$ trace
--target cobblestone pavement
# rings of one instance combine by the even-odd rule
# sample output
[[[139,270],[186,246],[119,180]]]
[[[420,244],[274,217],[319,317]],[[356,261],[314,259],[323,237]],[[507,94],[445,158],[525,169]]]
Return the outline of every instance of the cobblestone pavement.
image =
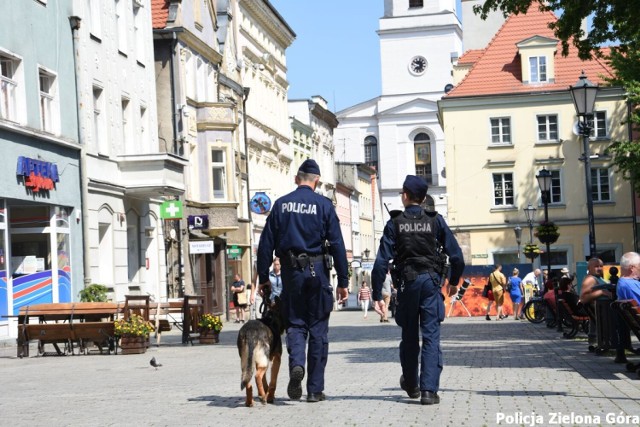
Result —
[[[374,312],[364,319],[358,311],[339,311],[331,316],[329,361],[326,374],[327,401],[311,404],[304,401],[292,402],[285,396],[289,372],[283,363],[275,404],[245,408],[243,393],[240,389],[240,368],[235,342],[239,325],[226,322],[219,345],[181,345],[178,330],[165,334],[159,347],[153,346],[143,355],[88,355],[17,358],[15,345],[5,341],[0,347],[0,424],[14,426],[117,425],[290,426],[359,425],[439,426],[550,425],[638,425],[640,414],[640,380],[611,358],[588,353],[585,337],[567,340],[545,326],[512,319],[488,322],[483,318],[449,318],[443,324],[443,350],[445,354],[445,367],[441,380],[440,405],[422,406],[418,400],[409,400],[399,386],[398,346],[400,330],[394,323],[380,324]],[[153,355],[163,366],[156,370],[148,365]],[[550,415],[561,413],[561,418]]]

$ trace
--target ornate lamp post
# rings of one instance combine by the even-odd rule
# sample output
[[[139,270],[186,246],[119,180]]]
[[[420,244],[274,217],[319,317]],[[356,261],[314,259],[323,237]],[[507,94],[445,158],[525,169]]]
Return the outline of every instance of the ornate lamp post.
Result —
[[[590,122],[593,120],[593,114],[595,101],[598,90],[598,87],[588,80],[583,70],[577,83],[569,88],[574,104],[577,116],[583,120],[580,123],[580,133],[583,139],[583,153],[582,158],[585,164],[586,198],[587,204],[589,239],[589,252],[587,260],[596,255],[595,226],[593,207],[589,139],[592,129]]]
[[[518,248],[517,254],[518,262],[520,262],[520,250],[521,240],[522,228],[518,225],[517,224],[514,228],[514,232],[517,244],[517,248]]]
[[[544,223],[548,225],[548,204],[551,196],[550,192],[552,180],[552,173],[545,168],[542,168],[536,177],[541,192],[544,209],[545,219]],[[562,333],[562,320],[560,317],[560,305],[558,299],[558,295],[559,287],[557,281],[554,287],[554,295],[556,303],[556,322],[558,331]],[[548,278],[551,278],[551,257],[550,246],[551,240],[547,237],[545,238],[546,250],[547,264]],[[543,284],[543,287],[546,291],[546,284]]]
[[[530,239],[529,243],[532,244],[533,242],[533,224],[535,216],[536,208],[530,204],[525,208],[524,209],[525,215],[529,226],[530,234]]]
[[[550,193],[552,177],[552,173],[545,168],[542,168],[536,177],[542,195],[542,199],[544,206],[545,223],[548,223],[548,204],[550,200]],[[551,274],[550,242],[549,240],[546,240],[547,260],[547,264],[549,275]]]
[[[368,260],[369,259],[370,251],[368,248],[363,251],[364,256],[364,260]]]

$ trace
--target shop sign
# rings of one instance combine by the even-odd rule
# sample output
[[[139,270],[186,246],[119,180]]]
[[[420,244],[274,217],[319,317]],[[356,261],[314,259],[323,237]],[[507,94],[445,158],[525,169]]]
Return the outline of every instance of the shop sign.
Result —
[[[231,259],[236,259],[240,258],[242,253],[242,249],[236,246],[231,246],[231,247],[227,249],[227,253]]]
[[[189,229],[209,229],[209,224],[208,215],[188,215],[187,220]]]
[[[183,206],[181,201],[175,200],[166,201],[161,204],[160,209],[160,218],[170,220],[175,219],[182,219]]]
[[[55,189],[55,183],[59,181],[59,177],[57,165],[53,163],[40,160],[33,159],[26,157],[20,156],[18,157],[16,175],[24,177],[25,187],[29,188],[34,192],[38,192],[41,190],[51,190]]]
[[[201,241],[189,241],[189,254],[199,254],[214,253],[214,244],[213,240],[205,240]]]

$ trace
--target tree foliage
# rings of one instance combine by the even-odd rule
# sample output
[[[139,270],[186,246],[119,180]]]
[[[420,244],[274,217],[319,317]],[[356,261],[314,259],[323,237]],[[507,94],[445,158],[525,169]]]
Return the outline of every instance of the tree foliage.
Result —
[[[625,88],[625,96],[630,106],[638,106],[640,102],[640,54],[638,50],[640,43],[640,20],[637,15],[640,5],[640,0],[486,0],[483,4],[474,6],[474,13],[479,14],[485,20],[489,13],[500,10],[506,18],[511,14],[526,13],[532,6],[544,11],[553,11],[558,18],[556,22],[551,22],[549,26],[562,44],[562,55],[567,56],[570,43],[575,46],[581,59],[586,60],[596,57],[602,58],[610,64],[614,72],[614,78],[607,79],[608,84]],[[617,170],[625,179],[630,180],[636,191],[640,193],[640,144],[634,141],[614,141],[606,151],[613,156],[613,162]],[[634,107],[630,112],[627,124],[637,130],[640,123],[640,109]],[[582,25],[582,21],[591,16],[593,24],[586,35]],[[605,45],[609,49],[602,49]]]

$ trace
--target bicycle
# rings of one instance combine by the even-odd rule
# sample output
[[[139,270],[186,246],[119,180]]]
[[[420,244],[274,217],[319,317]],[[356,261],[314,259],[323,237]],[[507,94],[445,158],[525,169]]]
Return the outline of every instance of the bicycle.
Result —
[[[539,289],[536,285],[534,288],[533,296],[524,306],[523,310],[526,319],[532,323],[537,324],[544,322],[546,318],[547,309],[553,311],[541,294]],[[549,321],[548,327],[554,327],[556,320]]]

